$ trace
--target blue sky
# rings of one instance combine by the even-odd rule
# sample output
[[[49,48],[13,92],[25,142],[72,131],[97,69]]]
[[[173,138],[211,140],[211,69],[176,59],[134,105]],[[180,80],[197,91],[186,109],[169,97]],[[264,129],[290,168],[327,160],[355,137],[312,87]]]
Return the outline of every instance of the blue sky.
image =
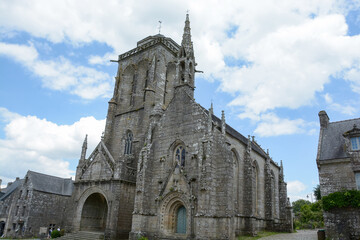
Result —
[[[225,110],[226,121],[245,136],[252,135],[264,149],[268,149],[274,161],[283,160],[289,196],[294,200],[306,197],[318,183],[318,174],[315,160],[316,156],[319,129],[318,112],[325,109],[332,121],[359,117],[360,79],[360,1],[287,0],[239,1],[186,1],[176,2],[155,0],[149,5],[147,1],[10,1],[0,0],[0,176],[4,185],[16,177],[23,177],[28,169],[64,177],[73,177],[85,134],[89,134],[89,154],[98,142],[104,127],[108,101],[111,97],[117,65],[108,61],[135,47],[138,40],[158,33],[158,20],[162,21],[161,33],[180,43],[186,11],[189,10],[197,68],[205,72],[196,76],[195,99],[207,109],[213,101],[215,114],[221,117],[221,110]]]

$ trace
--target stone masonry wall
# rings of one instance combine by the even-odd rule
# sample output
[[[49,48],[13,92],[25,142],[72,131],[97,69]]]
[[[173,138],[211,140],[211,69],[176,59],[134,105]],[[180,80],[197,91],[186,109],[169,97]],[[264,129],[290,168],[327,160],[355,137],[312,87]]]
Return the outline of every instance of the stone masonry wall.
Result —
[[[349,159],[338,159],[334,160],[328,160],[325,164],[324,160],[320,161],[319,176],[321,192],[322,196],[326,196],[331,193],[343,190],[344,189],[356,189],[355,179],[354,172],[352,168],[351,163]]]
[[[338,209],[324,212],[324,222],[326,230],[326,235],[327,239],[334,240],[356,240],[360,239],[360,209],[347,208],[349,209]]]

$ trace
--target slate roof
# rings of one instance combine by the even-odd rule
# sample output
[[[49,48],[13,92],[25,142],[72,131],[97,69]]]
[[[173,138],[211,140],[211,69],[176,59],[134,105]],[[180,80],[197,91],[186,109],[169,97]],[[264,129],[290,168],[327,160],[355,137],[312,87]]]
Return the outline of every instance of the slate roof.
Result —
[[[25,179],[22,179],[14,181],[11,185],[6,188],[6,192],[0,197],[0,201],[2,201],[6,199],[8,197],[20,186],[21,186],[24,180]]]
[[[320,143],[321,145],[319,150],[320,150],[319,160],[337,159],[342,158],[346,158],[348,157],[344,149],[345,139],[343,136],[344,133],[353,129],[354,123],[360,128],[360,118],[356,118],[358,119],[353,119],[335,122],[330,122],[326,128],[323,128],[322,138]]]
[[[58,195],[71,196],[73,191],[74,186],[73,183],[72,179],[66,179],[58,177],[48,175],[31,171],[28,171],[27,176],[31,182],[34,190],[35,190],[43,192],[56,194]]]
[[[226,124],[226,132],[241,142],[245,145],[247,145],[248,141],[248,139],[240,133],[230,126],[231,125]],[[268,157],[260,147],[252,142],[251,143],[251,148],[261,156],[265,158],[267,158]],[[212,118],[212,120],[217,123],[218,126],[221,126],[221,119],[220,119],[216,116],[213,113]],[[209,114],[209,111],[200,105],[207,114]]]

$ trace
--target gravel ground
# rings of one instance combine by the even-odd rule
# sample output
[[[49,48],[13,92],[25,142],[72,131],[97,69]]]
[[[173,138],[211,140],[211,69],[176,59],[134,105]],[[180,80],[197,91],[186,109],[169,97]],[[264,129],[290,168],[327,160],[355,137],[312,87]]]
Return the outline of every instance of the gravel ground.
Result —
[[[267,237],[261,238],[261,240],[317,240],[317,230],[297,230],[297,233],[279,234]]]

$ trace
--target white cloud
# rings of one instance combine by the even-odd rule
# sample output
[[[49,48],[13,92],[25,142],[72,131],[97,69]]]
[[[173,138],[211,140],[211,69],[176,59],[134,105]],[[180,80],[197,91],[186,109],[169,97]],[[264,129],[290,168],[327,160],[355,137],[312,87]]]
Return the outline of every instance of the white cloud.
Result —
[[[0,31],[9,37],[13,31],[25,31],[36,37],[44,38],[54,43],[67,42],[77,45],[93,42],[104,43],[114,49],[114,56],[135,47],[135,42],[147,36],[156,34],[158,20],[163,20],[162,33],[178,42],[181,38],[184,16],[185,11],[189,9],[195,52],[199,70],[203,70],[206,78],[211,81],[221,81],[221,90],[235,96],[230,104],[244,111],[240,117],[248,117],[256,121],[261,121],[256,131],[269,136],[275,132],[268,132],[269,127],[286,126],[291,128],[280,134],[307,133],[303,126],[307,124],[301,119],[281,119],[263,120],[262,115],[281,108],[297,109],[302,106],[312,105],[316,95],[322,92],[325,84],[330,82],[330,76],[342,73],[344,77],[351,85],[354,92],[360,93],[359,67],[360,57],[360,36],[347,36],[348,27],[345,16],[347,12],[355,9],[359,10],[360,4],[347,1],[297,0],[280,1],[272,0],[242,1],[217,1],[213,0],[172,2],[163,0],[152,1],[151,7],[144,1],[84,1],[53,1],[40,0],[30,3],[26,1],[3,1],[0,7]],[[85,90],[88,85],[87,69],[72,67],[65,58],[58,61],[41,62],[32,69],[46,80],[45,86],[57,89],[65,89],[84,98],[93,98],[99,96],[108,96],[109,81],[101,81],[105,76],[98,72],[94,73],[97,84]],[[87,61],[91,64],[108,64],[108,59],[113,57],[111,52],[90,57]],[[250,63],[245,66],[225,66],[227,57]],[[20,58],[36,58],[31,51]],[[350,106],[343,109],[343,113],[355,113]],[[227,36],[229,29],[233,29],[231,36]]]
[[[308,123],[302,119],[298,119],[292,120],[284,118],[279,118],[276,114],[272,113],[261,114],[258,120],[261,121],[260,122],[254,131],[257,134],[262,137],[285,135],[304,133],[313,134],[313,129],[307,129],[315,124],[313,123]]]
[[[97,97],[110,97],[111,93],[111,85],[110,76],[106,73],[98,71],[94,69],[82,66],[76,66],[67,59],[63,57],[59,57],[57,60],[43,61],[39,59],[37,51],[32,44],[28,45],[24,45],[12,44],[0,42],[0,55],[4,55],[11,58],[20,63],[42,79],[43,85],[44,87],[55,90],[66,91],[85,99],[93,99]]]
[[[94,55],[90,56],[88,60],[89,63],[94,65],[96,64],[107,65],[111,65],[110,59],[111,60],[116,60],[118,59],[118,55],[115,53],[107,52],[109,53],[106,53],[102,56]]]
[[[333,110],[341,113],[347,115],[353,116],[358,112],[357,108],[354,107],[350,105],[346,105],[337,103],[334,102],[330,94],[328,93],[327,92],[324,96],[325,102],[328,104],[329,108]]]
[[[287,188],[288,196],[291,200],[290,201],[292,202],[297,200],[302,199],[310,201],[315,201],[315,198],[312,191],[311,192],[307,192],[307,188],[305,184],[298,180],[294,180],[296,181],[291,181],[287,183]]]
[[[250,45],[247,52],[247,61],[254,63],[248,67],[234,68],[228,68],[222,73],[227,77],[222,77],[222,90],[232,92],[239,92],[238,96],[232,101],[231,105],[244,107],[246,112],[251,112],[258,114],[277,108],[284,107],[293,109],[310,104],[316,93],[322,91],[330,76],[352,66],[353,62],[360,60],[360,39],[353,37],[345,37],[347,27],[343,15],[329,15],[305,21],[298,25],[282,27]]]
[[[288,182],[287,187],[287,189],[289,194],[296,194],[300,193],[306,189],[306,185],[301,182],[297,180],[294,181],[292,181]]]
[[[360,94],[360,62],[359,60],[358,65],[354,65],[351,69],[345,72],[345,74],[344,78],[351,83],[351,88],[352,86],[353,91],[359,94]],[[359,37],[360,39],[360,36]]]
[[[88,140],[88,149],[94,149],[100,140],[101,133],[104,130],[105,120],[97,120],[93,117],[85,117],[70,125],[59,125],[44,119],[40,119],[35,116],[23,116],[11,112],[4,108],[0,108],[0,119],[4,121],[8,122],[4,129],[6,137],[0,140],[0,169],[6,169],[6,171],[2,171],[0,177],[4,180],[3,185],[7,179],[16,176],[23,177],[28,169],[48,174],[64,177],[69,177],[74,175],[74,169],[70,169],[69,159],[77,163],[81,152],[81,146],[86,133],[89,135]]]

